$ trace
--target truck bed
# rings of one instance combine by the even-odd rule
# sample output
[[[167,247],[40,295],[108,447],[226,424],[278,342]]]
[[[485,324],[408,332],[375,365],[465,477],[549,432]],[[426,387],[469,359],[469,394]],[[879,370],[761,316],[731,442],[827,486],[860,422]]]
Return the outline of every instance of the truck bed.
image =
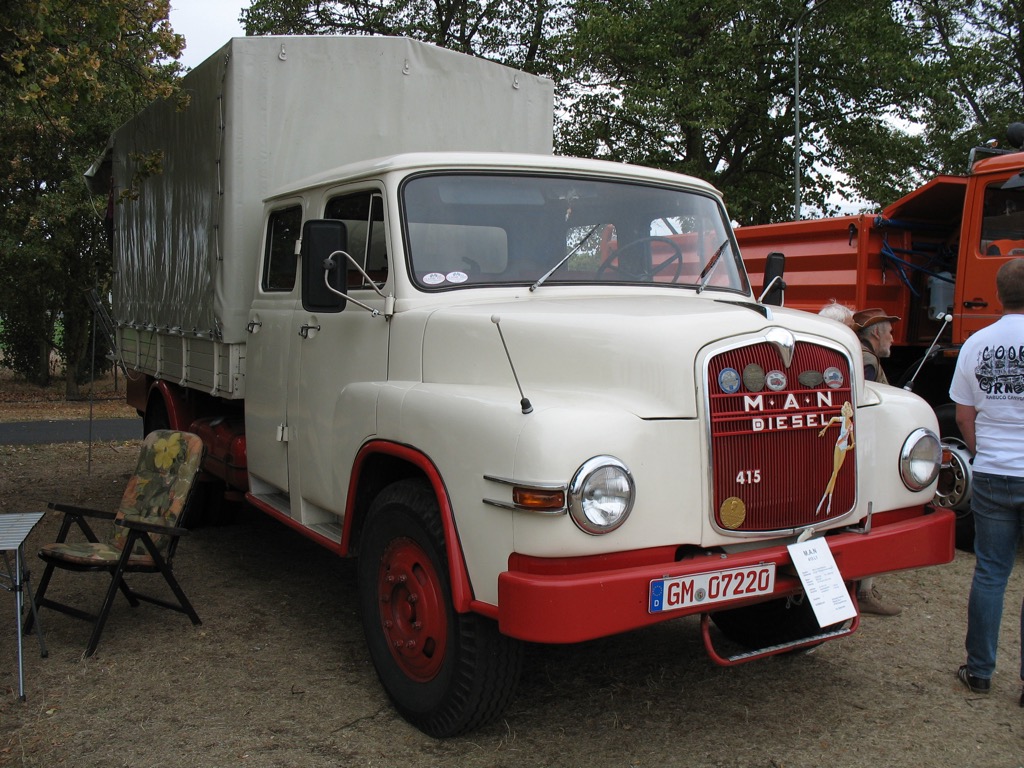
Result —
[[[736,235],[753,285],[762,284],[766,254],[776,251],[786,254],[786,306],[816,312],[832,299],[853,309],[879,307],[902,320],[893,328],[897,344],[911,346],[928,345],[940,327],[940,318],[952,303],[958,240],[965,193],[965,178],[945,176],[939,177],[877,213],[737,228]]]

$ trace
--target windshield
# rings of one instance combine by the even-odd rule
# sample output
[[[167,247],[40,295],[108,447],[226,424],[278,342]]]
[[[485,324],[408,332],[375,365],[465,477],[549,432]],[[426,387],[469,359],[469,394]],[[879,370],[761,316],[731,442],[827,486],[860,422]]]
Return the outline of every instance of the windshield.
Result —
[[[724,211],[714,197],[680,189],[624,182],[537,175],[464,174],[416,176],[406,182],[402,194],[407,252],[414,281],[425,290],[440,290],[472,285],[526,284],[536,291],[546,285],[592,283],[694,287],[748,293],[748,285]]]

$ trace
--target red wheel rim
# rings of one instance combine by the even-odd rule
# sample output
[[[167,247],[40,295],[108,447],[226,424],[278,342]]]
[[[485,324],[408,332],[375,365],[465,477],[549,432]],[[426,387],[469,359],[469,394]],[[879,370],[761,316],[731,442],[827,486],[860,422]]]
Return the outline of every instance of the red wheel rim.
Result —
[[[434,678],[442,667],[447,641],[447,614],[445,596],[440,579],[427,553],[414,541],[408,538],[399,538],[389,543],[382,556],[378,579],[378,597],[382,630],[394,658],[407,677],[418,682],[426,682]]]

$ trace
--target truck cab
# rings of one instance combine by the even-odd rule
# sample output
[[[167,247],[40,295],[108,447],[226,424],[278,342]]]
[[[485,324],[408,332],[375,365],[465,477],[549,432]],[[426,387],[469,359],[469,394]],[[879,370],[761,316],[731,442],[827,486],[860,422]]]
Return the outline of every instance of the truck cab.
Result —
[[[347,166],[280,191],[265,202],[260,274],[248,320],[245,425],[251,503],[342,555],[358,555],[367,639],[382,680],[404,715],[429,732],[448,732],[453,709],[470,718],[445,689],[426,713],[401,693],[414,680],[431,690],[460,658],[462,624],[501,648],[504,670],[518,642],[577,642],[698,613],[745,646],[782,648],[828,640],[804,602],[785,547],[800,536],[826,536],[850,582],[877,572],[938,562],[951,557],[951,517],[922,515],[938,463],[934,418],[921,399],[893,388],[875,389],[863,382],[858,343],[823,319],[758,303],[742,265],[721,197],[701,181],[653,170],[570,158],[516,154],[419,153]],[[441,646],[456,656],[452,663],[436,658]]]

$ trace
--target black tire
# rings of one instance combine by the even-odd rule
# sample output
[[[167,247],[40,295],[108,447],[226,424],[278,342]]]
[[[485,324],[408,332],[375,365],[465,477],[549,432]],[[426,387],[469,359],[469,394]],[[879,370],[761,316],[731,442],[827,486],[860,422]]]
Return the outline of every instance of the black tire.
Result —
[[[230,525],[238,522],[242,509],[242,503],[235,501],[230,501],[225,497],[226,487],[224,481],[202,472],[200,477],[196,479],[189,502],[192,507],[189,514],[187,528],[192,529]]]
[[[522,666],[523,644],[499,633],[495,622],[475,614],[457,614],[453,607],[442,524],[434,495],[426,484],[411,479],[388,486],[373,502],[361,536],[358,567],[359,603],[367,645],[382,685],[402,717],[428,735],[439,738],[459,735],[498,718],[514,695]]]
[[[726,638],[748,649],[754,650],[803,639],[834,628],[820,628],[809,600],[800,595],[794,598],[781,598],[744,607],[720,611],[711,614],[711,618]]]
[[[966,509],[956,509],[955,542],[955,547],[961,551],[974,552],[974,524],[973,515],[968,504]],[[940,439],[945,439],[949,438],[962,440],[962,434],[955,420],[955,403],[946,403],[935,408],[935,412],[939,423]]]
[[[143,429],[144,437],[154,431],[171,429],[169,412],[163,397],[156,392],[150,396],[145,413],[143,417]]]

